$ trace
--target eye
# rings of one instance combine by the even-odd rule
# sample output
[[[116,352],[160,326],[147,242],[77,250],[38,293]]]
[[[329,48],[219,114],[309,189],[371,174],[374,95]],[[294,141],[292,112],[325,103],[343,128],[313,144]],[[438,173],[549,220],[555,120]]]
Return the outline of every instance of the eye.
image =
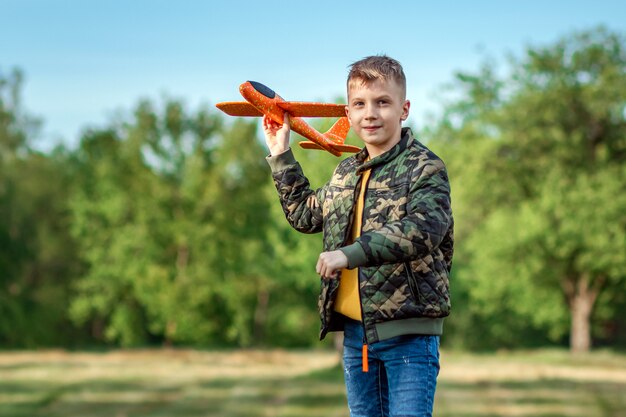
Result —
[[[365,105],[363,101],[355,101],[354,103],[353,101],[353,106],[358,107]]]

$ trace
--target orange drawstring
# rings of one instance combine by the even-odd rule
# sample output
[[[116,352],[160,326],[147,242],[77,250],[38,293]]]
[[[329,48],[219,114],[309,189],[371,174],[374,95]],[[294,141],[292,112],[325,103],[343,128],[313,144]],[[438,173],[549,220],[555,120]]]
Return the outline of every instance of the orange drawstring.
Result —
[[[362,368],[363,372],[368,372],[368,348],[367,344],[363,344],[362,351]]]

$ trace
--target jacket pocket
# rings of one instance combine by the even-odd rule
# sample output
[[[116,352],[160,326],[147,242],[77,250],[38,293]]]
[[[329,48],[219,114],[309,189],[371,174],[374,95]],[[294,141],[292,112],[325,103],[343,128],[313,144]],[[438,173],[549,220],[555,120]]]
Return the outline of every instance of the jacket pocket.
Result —
[[[411,267],[410,262],[405,262],[404,265],[407,277],[407,280],[410,291],[414,299],[418,303],[422,303],[423,299],[416,279],[414,275]]]
[[[369,206],[375,208],[368,214],[368,218],[372,218],[381,225],[387,222],[401,220],[406,214],[406,208],[408,201],[407,197],[408,191],[408,185],[401,184],[391,187],[374,189],[368,192],[368,198],[370,202]]]

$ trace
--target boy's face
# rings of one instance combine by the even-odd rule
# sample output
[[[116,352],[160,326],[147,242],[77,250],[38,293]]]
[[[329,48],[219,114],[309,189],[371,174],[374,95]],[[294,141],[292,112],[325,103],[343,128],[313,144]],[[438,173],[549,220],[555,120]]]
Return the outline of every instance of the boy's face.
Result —
[[[393,80],[376,80],[367,84],[357,82],[348,89],[348,104],[346,108],[346,114],[352,128],[364,142],[369,153],[372,158],[377,156],[392,148],[401,139],[401,123],[408,118],[410,102],[404,99],[402,88]]]

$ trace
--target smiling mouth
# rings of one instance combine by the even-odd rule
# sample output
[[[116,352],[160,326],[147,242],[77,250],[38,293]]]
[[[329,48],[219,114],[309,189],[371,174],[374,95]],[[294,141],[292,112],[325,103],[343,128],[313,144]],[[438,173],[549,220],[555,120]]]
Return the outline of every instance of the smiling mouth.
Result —
[[[368,126],[363,128],[367,131],[374,131],[380,128],[382,126]]]

